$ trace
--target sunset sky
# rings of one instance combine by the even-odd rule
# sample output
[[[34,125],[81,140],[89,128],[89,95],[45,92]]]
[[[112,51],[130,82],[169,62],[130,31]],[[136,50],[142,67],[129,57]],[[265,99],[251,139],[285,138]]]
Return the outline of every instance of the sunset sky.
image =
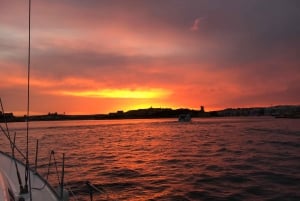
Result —
[[[31,114],[44,114],[50,112],[77,114],[107,113],[122,110],[126,111],[131,109],[155,107],[170,108],[188,108],[199,109],[202,104],[207,111],[235,107],[247,107],[289,104],[300,104],[300,1],[295,0],[118,0],[32,0],[32,30],[31,85]],[[0,94],[6,111],[19,115],[25,115],[27,86],[28,2],[24,0],[0,0]]]

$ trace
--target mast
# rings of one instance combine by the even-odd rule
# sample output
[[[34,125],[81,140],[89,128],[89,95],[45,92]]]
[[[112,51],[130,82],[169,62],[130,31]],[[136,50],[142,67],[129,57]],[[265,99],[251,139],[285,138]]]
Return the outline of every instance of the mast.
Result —
[[[26,193],[30,192],[30,201],[32,201],[31,186],[30,172],[29,163],[29,125],[30,117],[29,119],[30,113],[30,73],[31,45],[31,0],[29,0],[28,3],[29,3],[28,7],[29,11],[28,20],[28,54],[27,73],[27,105],[26,124],[26,162],[25,181],[25,188],[24,188]]]

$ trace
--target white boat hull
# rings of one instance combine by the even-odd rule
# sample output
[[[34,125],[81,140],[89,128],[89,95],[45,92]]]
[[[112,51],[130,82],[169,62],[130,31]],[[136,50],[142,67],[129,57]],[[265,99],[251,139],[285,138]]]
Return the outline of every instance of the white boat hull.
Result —
[[[22,197],[26,201],[31,199],[29,193],[25,194],[20,194],[19,184],[18,181],[17,172],[15,166],[15,161],[17,165],[23,183],[24,185],[25,166],[23,163],[0,151],[0,200],[8,201],[11,200],[18,200]],[[62,200],[58,196],[54,189],[49,185],[49,183],[38,174],[30,170],[31,187],[32,201],[57,201]]]

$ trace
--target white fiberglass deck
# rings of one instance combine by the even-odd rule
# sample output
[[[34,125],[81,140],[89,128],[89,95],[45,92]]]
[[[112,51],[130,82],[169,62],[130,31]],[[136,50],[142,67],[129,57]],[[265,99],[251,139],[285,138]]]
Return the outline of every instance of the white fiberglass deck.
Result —
[[[6,201],[3,197],[9,197],[8,189],[5,187],[5,183],[8,183],[15,200],[19,200],[20,197],[23,197],[26,201],[30,200],[29,194],[25,194],[19,195],[19,186],[18,179],[15,166],[15,161],[8,155],[0,151],[0,173],[2,173],[2,177],[0,174],[0,192],[0,197]],[[32,201],[58,201],[60,200],[55,192],[46,181],[37,174],[34,174],[31,170],[30,173],[31,183],[32,189]],[[24,179],[25,165],[18,161],[16,161],[22,180],[24,186]],[[6,199],[9,200],[11,199]]]

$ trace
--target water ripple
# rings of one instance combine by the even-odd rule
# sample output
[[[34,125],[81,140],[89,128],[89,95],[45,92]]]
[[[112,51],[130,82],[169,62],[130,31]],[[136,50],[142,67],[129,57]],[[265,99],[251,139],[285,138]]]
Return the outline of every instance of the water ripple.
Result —
[[[152,201],[156,200],[177,201],[235,200],[256,201],[264,200],[273,201],[293,201],[300,200],[300,124],[299,120],[264,118],[257,118],[227,118],[195,119],[191,122],[182,124],[173,119],[153,120],[84,121],[48,122],[32,122],[31,138],[39,139],[40,148],[38,168],[42,175],[46,175],[48,166],[49,150],[56,150],[56,161],[60,161],[62,152],[66,154],[65,178],[68,188],[72,190],[78,200],[89,200],[89,191],[86,185],[86,181],[91,181],[97,188],[105,190],[101,193],[95,193],[94,200],[145,200]],[[25,127],[15,123],[10,125],[13,131],[17,131],[17,144],[23,144]],[[51,168],[50,183],[57,186],[57,178],[55,174],[55,169]],[[9,147],[0,139],[0,148],[9,151]],[[30,146],[34,152],[35,142],[31,141]]]

